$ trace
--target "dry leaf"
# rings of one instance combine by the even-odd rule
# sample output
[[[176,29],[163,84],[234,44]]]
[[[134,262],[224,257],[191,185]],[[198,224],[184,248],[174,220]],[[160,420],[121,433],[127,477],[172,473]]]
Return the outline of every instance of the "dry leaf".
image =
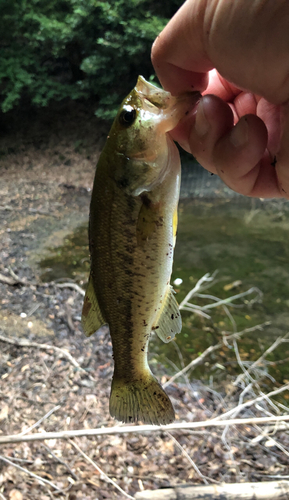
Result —
[[[1,421],[5,420],[8,416],[9,411],[9,407],[8,405],[4,405],[0,412],[0,421]]]
[[[22,493],[18,490],[14,489],[10,491],[9,495],[9,499],[12,500],[23,500],[23,498]]]

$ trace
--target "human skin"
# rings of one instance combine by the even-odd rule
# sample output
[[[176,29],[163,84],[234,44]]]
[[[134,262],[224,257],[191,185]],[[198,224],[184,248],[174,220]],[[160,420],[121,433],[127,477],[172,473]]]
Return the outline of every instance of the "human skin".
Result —
[[[289,197],[289,4],[288,0],[187,0],[156,39],[152,49],[152,60],[157,76],[165,89],[176,95],[189,90],[200,90],[203,96],[199,103],[171,134],[184,149],[193,154],[203,167],[220,176],[229,187],[243,195],[259,197]]]

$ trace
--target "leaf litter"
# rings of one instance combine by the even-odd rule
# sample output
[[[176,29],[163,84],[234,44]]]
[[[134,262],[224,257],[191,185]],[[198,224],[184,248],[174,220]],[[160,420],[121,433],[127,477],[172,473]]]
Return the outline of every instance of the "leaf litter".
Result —
[[[6,132],[0,140],[0,168],[1,172],[0,203],[0,333],[0,436],[23,433],[44,432],[111,427],[117,424],[108,414],[108,403],[113,366],[111,342],[107,328],[103,328],[91,338],[85,338],[80,326],[80,319],[83,297],[76,288],[60,287],[55,283],[42,283],[36,263],[49,245],[56,244],[88,217],[88,210],[95,165],[106,134],[105,125],[96,120],[92,112],[79,103],[36,112],[35,120],[13,114],[7,117]],[[191,483],[260,481],[286,475],[288,468],[289,435],[287,425],[258,427],[250,424],[243,426],[232,426],[226,429],[162,431],[155,433],[97,436],[60,440],[2,445],[0,452],[0,498],[12,500],[61,498],[69,500],[98,500],[131,497],[138,491]],[[259,396],[258,381],[245,381],[236,388],[232,379],[216,391],[197,380],[180,377],[166,387],[175,407],[178,422],[200,421],[220,416],[242,402]],[[265,399],[252,406],[244,407],[238,416],[253,417],[286,414],[286,407]],[[171,379],[167,369],[156,362],[156,374],[165,384]],[[5,339],[24,339],[32,345],[9,343]],[[115,488],[115,483],[124,493]]]

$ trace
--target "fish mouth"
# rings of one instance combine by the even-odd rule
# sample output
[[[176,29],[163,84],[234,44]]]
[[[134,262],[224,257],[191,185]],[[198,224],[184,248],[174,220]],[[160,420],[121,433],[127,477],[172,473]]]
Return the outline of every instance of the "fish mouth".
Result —
[[[164,90],[154,85],[147,81],[141,76],[139,76],[135,89],[142,101],[144,109],[153,113],[157,119],[155,123],[157,123],[160,132],[168,132],[176,127],[180,120],[190,112],[200,99],[201,95],[199,91],[187,92],[173,97],[170,92]]]

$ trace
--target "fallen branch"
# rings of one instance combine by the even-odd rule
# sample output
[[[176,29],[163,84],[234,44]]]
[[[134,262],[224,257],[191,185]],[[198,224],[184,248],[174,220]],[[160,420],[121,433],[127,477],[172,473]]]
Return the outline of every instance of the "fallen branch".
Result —
[[[80,286],[75,283],[71,282],[67,282],[63,283],[58,283],[56,284],[54,283],[55,286],[59,288],[70,288],[75,290],[83,296],[85,296],[85,292]],[[53,284],[53,281],[52,283],[49,284]]]
[[[61,457],[56,456],[50,448],[45,445],[46,444],[41,443],[41,445],[54,459],[67,468],[67,469],[75,481],[78,481],[78,477],[72,470],[67,463],[60,458]]]
[[[76,443],[71,440],[70,439],[70,444],[91,464],[100,474],[107,482],[111,484],[127,498],[131,499],[129,500],[134,500],[134,497],[133,497],[125,492],[118,484],[103,472],[100,468],[88,455],[84,453]]]
[[[172,488],[167,488],[159,490],[148,490],[136,493],[135,500],[191,500],[195,499],[220,500],[230,500],[234,499],[243,500],[284,500],[289,498],[289,481],[273,481],[271,482],[248,483],[228,484],[224,483],[219,485],[184,486]]]
[[[35,479],[41,484],[47,484],[58,492],[60,493],[64,493],[66,492],[62,489],[58,487],[50,481],[45,479],[26,469],[11,461],[5,457],[4,457],[0,455],[0,459],[9,465],[14,467],[19,470],[29,475]]]
[[[83,429],[67,431],[37,433],[23,436],[19,434],[0,437],[0,444],[37,441],[56,439],[68,439],[76,437],[121,434],[132,433],[153,432],[194,429],[210,427],[223,427],[237,425],[248,425],[284,422],[289,421],[289,415],[283,416],[246,418],[242,418],[227,420],[211,420],[170,424],[166,426],[145,425],[123,426],[115,426],[106,428],[90,429]]]
[[[8,277],[0,273],[0,281],[3,283],[14,286],[15,285],[18,283],[15,279]]]
[[[52,350],[56,352],[63,357],[64,357],[75,367],[82,373],[83,373],[92,380],[94,380],[79,364],[72,356],[68,351],[52,345],[44,344],[40,344],[35,342],[31,342],[25,339],[13,338],[6,337],[0,334],[0,341],[9,343],[13,345],[16,345],[20,347],[32,347],[45,350]]]

